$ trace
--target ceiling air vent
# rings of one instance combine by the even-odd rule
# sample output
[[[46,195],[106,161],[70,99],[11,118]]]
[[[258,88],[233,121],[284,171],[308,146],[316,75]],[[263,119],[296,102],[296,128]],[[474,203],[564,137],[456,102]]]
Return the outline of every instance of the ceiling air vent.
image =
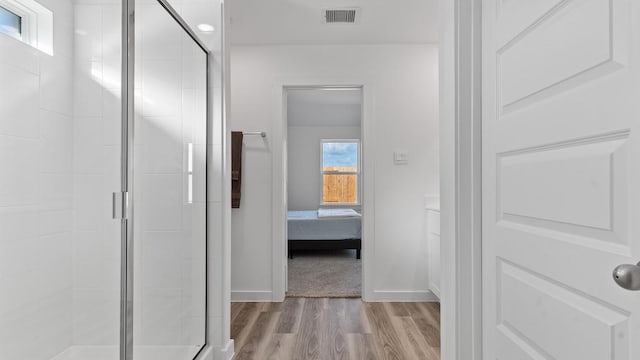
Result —
[[[325,12],[325,20],[327,24],[352,24],[356,23],[357,18],[358,9],[326,9]]]

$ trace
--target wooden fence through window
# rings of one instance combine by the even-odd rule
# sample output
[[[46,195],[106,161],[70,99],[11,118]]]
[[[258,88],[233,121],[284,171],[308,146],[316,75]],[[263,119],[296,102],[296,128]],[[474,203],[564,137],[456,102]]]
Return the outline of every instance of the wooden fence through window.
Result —
[[[323,177],[323,203],[358,203],[357,193],[358,195],[358,176],[354,174],[340,174],[346,172],[357,172],[357,168],[353,167],[325,167]]]

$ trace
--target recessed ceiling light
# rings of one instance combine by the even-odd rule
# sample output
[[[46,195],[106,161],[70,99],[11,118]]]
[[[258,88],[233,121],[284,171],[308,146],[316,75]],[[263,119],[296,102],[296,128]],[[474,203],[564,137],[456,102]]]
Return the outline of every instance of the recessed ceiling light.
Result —
[[[200,31],[205,32],[214,32],[215,30],[215,29],[212,25],[208,24],[199,24],[197,27]]]

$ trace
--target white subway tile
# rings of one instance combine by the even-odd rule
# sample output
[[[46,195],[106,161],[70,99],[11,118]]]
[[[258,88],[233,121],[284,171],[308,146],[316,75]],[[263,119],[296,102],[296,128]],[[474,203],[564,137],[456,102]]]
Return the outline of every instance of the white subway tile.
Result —
[[[0,79],[2,79],[2,86],[0,86],[0,123],[0,134],[34,138],[39,138],[37,96],[39,87],[39,79],[37,75],[20,69],[3,65],[0,65]]]
[[[37,331],[39,323],[37,302],[32,299],[29,301],[23,302],[20,307],[14,308],[8,308],[9,311],[0,313],[0,324],[4,324],[0,328],[0,359],[23,360],[31,360],[40,358],[40,351],[38,347],[33,345],[37,343],[38,337]],[[2,303],[0,297],[0,310],[8,309]]]
[[[182,65],[183,89],[203,90],[206,89],[206,84],[207,80],[206,76],[207,70],[207,58],[205,53],[188,35],[184,34],[181,38],[182,44]]]
[[[85,283],[77,283],[80,276],[83,278],[87,277],[88,275],[81,274],[81,271],[78,271],[78,265],[80,264],[84,265],[84,262],[90,262],[95,261],[103,256],[102,251],[102,246],[103,242],[102,235],[99,231],[75,231],[73,234],[73,262],[76,269],[74,276],[74,286],[79,287],[102,287],[95,282]]]
[[[78,4],[75,7],[74,38],[75,47],[74,58],[91,61],[102,61],[102,39],[103,35],[102,18],[102,8],[100,5]]]
[[[41,208],[45,210],[52,209],[70,209],[73,205],[73,176],[69,174],[63,174],[43,173],[38,176],[39,188],[39,201]],[[30,193],[37,193],[31,190]]]
[[[141,229],[149,231],[156,230],[180,230],[182,222],[182,216],[181,212],[182,208],[183,194],[182,175],[173,175],[156,174],[152,175],[144,175],[139,178],[139,186],[144,186],[144,191],[141,203],[139,203],[139,218],[143,223],[138,223]]]
[[[180,288],[182,279],[181,272],[181,263],[184,243],[181,232],[145,232],[143,235],[143,250],[141,256],[137,256],[136,259],[142,262],[143,273],[142,274],[143,288]]]
[[[206,233],[206,203],[200,202],[201,203],[185,204],[183,210],[183,243],[182,256],[186,259],[197,259],[205,255]]]
[[[142,112],[143,116],[148,117],[178,118],[181,114],[181,102],[182,104],[181,89],[180,60],[146,60],[145,57],[142,61]],[[165,51],[169,52],[170,47],[165,47]]]
[[[38,263],[36,255],[38,248],[38,237],[23,237],[21,238],[3,238],[0,242],[0,273],[2,277],[1,282],[7,281],[7,278],[12,277],[18,279],[25,274],[32,272],[36,272]]]
[[[102,77],[102,63],[93,61],[76,60],[76,70],[74,73],[74,112],[76,117],[97,117],[102,115],[103,94]]]
[[[121,94],[119,90],[115,91],[107,90],[103,94],[103,105],[102,112],[103,120],[104,144],[120,144],[122,140],[122,109]]]
[[[59,17],[54,16],[54,34],[53,44],[54,56],[58,56],[66,58],[67,61],[72,61],[74,53],[74,27],[73,20],[67,19],[62,19]],[[73,17],[72,12],[67,16]]]
[[[44,210],[39,213],[38,224],[39,222],[39,235],[49,235],[64,232],[71,232],[73,227],[73,215],[71,209],[65,209],[63,210]]]
[[[39,266],[38,270],[39,276],[39,287],[38,291],[40,297],[49,296],[64,290],[72,288],[72,233],[59,233],[54,235],[40,236],[37,254],[39,262]]]
[[[142,170],[146,173],[165,173],[178,174],[182,172],[186,153],[186,147],[182,145],[181,126],[179,117],[175,118],[145,118],[142,119],[141,130],[136,136],[141,136],[144,144],[143,157],[143,162],[144,166]]]
[[[31,73],[39,76],[40,62],[40,57],[42,53],[25,43],[7,36],[0,37],[0,64],[17,68]]]
[[[186,345],[190,345],[199,346],[205,343],[205,325],[206,318],[203,316],[190,316],[183,318],[182,333],[183,331],[184,340]]]
[[[37,140],[5,136],[0,135],[0,174],[0,202],[3,206],[20,205],[32,205],[37,203],[38,195],[38,165],[39,143]]]
[[[145,59],[177,59],[179,64],[181,45],[181,38],[183,31],[179,26],[160,5],[156,3],[152,5],[137,4],[137,39],[142,51],[141,57]],[[163,23],[163,27],[158,25]]]
[[[12,241],[37,236],[38,234],[38,209],[37,205],[32,207],[6,207],[0,208],[0,239],[4,239]]]
[[[40,171],[50,173],[63,173],[70,174],[73,169],[73,125],[72,118],[61,114],[41,109],[39,119],[40,125],[41,141],[42,143],[40,155]]]
[[[38,337],[37,347],[39,350],[41,359],[50,359],[64,350],[72,344],[72,290],[69,288],[46,297],[40,303],[37,315],[39,323],[36,330]]]
[[[84,117],[76,116],[74,126],[74,134],[73,138],[74,142],[74,167],[77,174],[99,174],[103,173],[104,169],[102,162],[103,156],[103,121],[101,117]]]
[[[90,345],[117,345],[119,332],[119,291],[99,289],[83,289],[74,289],[73,302],[74,306],[73,313],[73,340],[75,344]]]
[[[122,14],[121,5],[117,3],[115,4],[106,4],[102,6],[102,23],[103,29],[102,48],[104,69],[105,83],[108,89],[119,89],[121,82],[121,52],[122,48],[121,43],[121,33],[122,27],[121,22]]]
[[[140,344],[149,345],[175,345],[181,334],[181,298],[180,289],[146,289],[142,291],[143,302],[144,306],[142,310],[142,330],[139,338]]]
[[[73,107],[73,88],[71,80],[73,77],[73,62],[68,58],[57,56],[41,56],[40,94],[39,101],[40,108],[60,113],[66,115],[72,115]]]
[[[206,98],[204,90],[196,90],[186,89],[182,91],[182,112],[183,134],[184,141],[196,144],[206,144],[207,138],[207,107]]]
[[[74,231],[101,231],[105,215],[104,208],[109,205],[104,203],[104,188],[103,175],[77,174],[74,179]]]

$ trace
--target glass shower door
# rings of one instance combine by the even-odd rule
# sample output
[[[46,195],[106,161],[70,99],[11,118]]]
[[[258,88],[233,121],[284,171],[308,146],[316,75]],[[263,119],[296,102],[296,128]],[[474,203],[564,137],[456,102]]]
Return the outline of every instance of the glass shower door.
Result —
[[[133,176],[134,192],[134,306],[133,313],[134,359],[174,360],[193,359],[205,343],[206,301],[206,174],[207,112],[207,54],[190,35],[172,13],[172,9],[156,1],[136,1],[135,86],[135,128]]]

